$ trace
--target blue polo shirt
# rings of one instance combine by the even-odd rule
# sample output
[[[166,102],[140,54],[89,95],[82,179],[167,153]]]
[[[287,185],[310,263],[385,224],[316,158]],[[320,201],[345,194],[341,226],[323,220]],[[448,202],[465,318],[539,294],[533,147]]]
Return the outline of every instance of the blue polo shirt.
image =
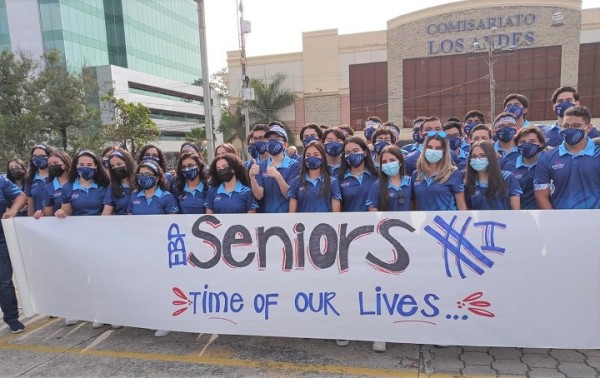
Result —
[[[115,214],[120,215],[128,215],[128,207],[130,199],[131,193],[131,188],[125,185],[121,184],[122,196],[117,198],[113,193],[111,186],[107,187],[106,196],[105,194],[104,204],[113,207]]]
[[[459,148],[459,153],[454,155],[453,156],[453,162],[457,167],[459,171],[465,170],[467,162],[468,158],[468,151],[465,151],[461,148]]]
[[[558,121],[555,121],[555,123],[551,125],[546,125],[541,127],[545,135],[546,146],[552,147],[556,147],[563,143],[564,139],[561,133],[562,130],[558,124]],[[593,126],[588,135],[589,138],[597,138],[600,134],[596,128]]]
[[[464,185],[461,173],[456,169],[450,176],[446,182],[442,183],[438,182],[434,176],[430,178],[424,177],[421,181],[417,181],[417,176],[418,172],[414,172],[412,176],[413,195],[415,200],[416,210],[435,211],[457,210],[455,196],[457,193],[464,192]]]
[[[411,211],[412,193],[411,183],[412,179],[410,176],[404,176],[399,187],[393,186],[389,180],[387,186],[388,204],[389,208],[385,211]],[[380,208],[380,181],[376,180],[371,187],[368,195],[366,204],[368,208],[375,208],[379,211],[383,211],[385,210]]]
[[[350,171],[346,172],[340,183],[340,189],[342,200],[342,211],[347,212],[352,212],[369,211],[366,203],[370,187],[379,179],[376,173],[372,173],[366,170],[357,178]]]
[[[205,208],[211,210],[217,214],[246,213],[249,211],[258,209],[258,204],[252,193],[252,190],[238,181],[231,192],[226,191],[223,183],[216,187],[210,187],[206,196]]]
[[[128,208],[128,213],[135,215],[147,215],[170,214],[175,214],[179,213],[179,209],[177,201],[174,195],[167,191],[157,187],[153,196],[149,198],[146,197],[144,191],[140,190],[139,192],[135,191],[131,193]]]
[[[26,184],[24,190],[25,194],[29,197],[33,199],[34,207],[34,212],[38,210],[43,210],[44,189],[44,185],[48,182],[48,176],[42,178],[38,173],[36,173],[32,182],[30,185]]]
[[[509,171],[513,174],[518,181],[523,193],[520,197],[521,209],[526,210],[537,209],[534,196],[534,185],[533,185],[537,163],[537,161],[530,165],[525,164],[521,155],[516,160],[508,162],[504,167],[504,170]]]
[[[287,213],[289,209],[289,204],[287,196],[282,194],[277,181],[273,178],[268,176],[267,172],[267,168],[272,165],[272,157],[259,163],[260,172],[256,177],[257,184],[264,189],[264,195],[259,204],[261,212],[268,213]],[[284,156],[282,163],[276,168],[289,186],[294,180],[298,178],[300,171],[300,165],[297,161],[286,156]]]
[[[339,182],[336,178],[332,177],[330,179],[330,188],[329,193],[321,193],[323,185],[323,177],[320,176],[314,180],[310,179],[307,174],[304,180],[297,179],[291,184],[288,196],[297,200],[297,212],[332,212],[332,200],[334,199],[341,200],[341,196]]]
[[[57,210],[61,208],[62,200],[62,192],[63,188],[58,179],[59,178],[54,178],[52,182],[46,183],[44,186],[44,195],[42,203],[42,208],[48,207],[53,207],[52,213],[54,214]]]
[[[423,147],[421,143],[417,148],[408,154],[405,158],[405,165],[404,163],[405,169],[405,174],[411,176],[416,169],[418,160],[419,160]]]
[[[338,176],[341,165],[341,163],[340,163],[336,165],[328,165],[328,167],[329,173],[331,177],[337,177]]]
[[[103,208],[103,204],[106,193],[106,187],[98,187],[97,183],[93,182],[88,188],[83,188],[80,183],[78,178],[73,182],[64,184],[61,196],[61,200],[63,204],[71,204],[72,210],[72,214],[77,216],[88,215],[101,215]]]
[[[188,184],[186,183],[181,194],[177,194],[177,198],[179,203],[179,207],[182,214],[205,214],[205,205],[207,191],[205,189],[204,183],[201,182],[198,187],[193,190],[190,190]]]
[[[539,157],[534,180],[534,190],[551,189],[550,201],[554,209],[600,209],[600,147],[589,138],[585,148],[575,156],[567,150],[564,142],[557,148],[546,152]]]
[[[415,151],[419,146],[419,144],[417,143],[411,143],[402,147],[401,149],[407,153],[408,153]]]
[[[468,209],[473,210],[510,210],[510,197],[515,196],[520,196],[522,191],[518,181],[511,172],[506,171],[502,171],[502,177],[506,187],[504,192],[501,196],[497,193],[492,199],[488,199],[487,196],[488,185],[476,181],[475,189],[472,195],[465,193],[465,198]]]
[[[9,205],[21,194],[21,190],[13,183],[4,176],[0,175],[0,215],[4,214]],[[0,245],[5,245],[6,241],[1,222],[0,223]]]
[[[494,150],[499,153],[500,157],[506,157],[512,154],[519,154],[517,146],[512,146],[514,147],[509,150],[505,150],[500,147],[499,141],[497,141],[492,145],[494,146]]]

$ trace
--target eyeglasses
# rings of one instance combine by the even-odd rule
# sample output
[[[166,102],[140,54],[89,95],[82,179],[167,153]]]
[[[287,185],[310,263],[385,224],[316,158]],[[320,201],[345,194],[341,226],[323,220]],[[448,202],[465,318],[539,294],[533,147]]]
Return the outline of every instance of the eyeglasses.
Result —
[[[426,133],[429,138],[435,137],[437,135],[441,138],[446,138],[447,136],[446,132],[442,131],[439,131],[433,130]]]
[[[471,159],[486,159],[487,157],[487,156],[484,152],[483,154],[475,155],[476,154],[471,155]]]
[[[267,139],[263,136],[259,137],[252,137],[251,140],[256,141],[263,141]]]
[[[561,126],[562,129],[569,129],[569,128],[573,129],[577,129],[579,130],[583,129],[588,125],[584,124],[569,124],[563,123]]]

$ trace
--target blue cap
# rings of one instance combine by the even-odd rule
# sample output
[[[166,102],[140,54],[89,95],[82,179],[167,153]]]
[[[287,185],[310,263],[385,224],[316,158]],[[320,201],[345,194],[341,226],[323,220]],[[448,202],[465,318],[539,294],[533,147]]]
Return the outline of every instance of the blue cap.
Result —
[[[286,143],[288,139],[287,134],[284,128],[278,125],[274,125],[270,127],[269,131],[265,133],[265,138],[272,134],[277,134],[285,139]]]

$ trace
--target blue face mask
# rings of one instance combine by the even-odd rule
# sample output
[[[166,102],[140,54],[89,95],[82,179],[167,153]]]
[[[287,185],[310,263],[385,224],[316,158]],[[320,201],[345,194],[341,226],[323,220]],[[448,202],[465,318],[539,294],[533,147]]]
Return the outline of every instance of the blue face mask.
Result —
[[[248,152],[253,159],[256,159],[258,156],[259,155],[257,150],[256,145],[255,143],[251,144],[250,144],[247,149]]]
[[[555,113],[561,118],[565,117],[564,116],[565,111],[570,108],[576,106],[576,104],[569,102],[562,102],[558,104],[557,104],[554,110],[555,110]]]
[[[475,170],[479,172],[486,171],[489,165],[489,162],[487,158],[478,158],[476,159],[471,159],[469,165]]]
[[[472,129],[473,128],[478,125],[476,122],[470,122],[464,126],[464,131],[467,136],[469,135]]]
[[[313,156],[307,158],[303,161],[305,162],[305,166],[310,170],[318,169],[322,167],[323,161],[321,158]]]
[[[48,157],[44,156],[33,156],[31,159],[32,162],[35,167],[39,169],[43,169],[47,168],[48,164]]]
[[[563,130],[561,133],[566,143],[570,145],[575,145],[579,143],[580,141],[584,139],[585,135],[585,131],[577,129],[569,128],[570,129]]]
[[[343,151],[344,146],[342,142],[332,141],[331,141],[324,145],[325,149],[325,151],[329,156],[336,157],[340,155]]]
[[[184,177],[188,180],[193,180],[198,176],[199,172],[199,171],[198,167],[194,167],[192,168],[185,168],[181,170],[182,173]]]
[[[529,142],[525,142],[517,147],[519,152],[523,157],[523,158],[528,159],[533,158],[540,150],[540,146]]]
[[[110,168],[109,159],[107,158],[103,158],[102,160],[102,164],[104,168],[108,169]]]
[[[303,139],[303,144],[305,147],[311,142],[315,140],[320,140],[316,137],[312,136],[308,136]]]
[[[462,140],[460,137],[452,137],[450,138],[449,139],[449,146],[451,150],[455,150],[459,148],[461,146]]]
[[[94,176],[96,172],[96,168],[88,167],[78,167],[77,170],[80,177],[85,180],[91,180]]]
[[[381,171],[386,175],[390,177],[396,176],[399,172],[401,165],[399,161],[392,161],[394,162],[385,163],[381,165]]]
[[[263,141],[257,141],[253,144],[256,146],[256,150],[259,156],[267,152],[267,142]]]
[[[284,148],[284,144],[280,141],[273,139],[272,139],[267,142],[267,151],[268,151],[270,155],[274,156],[279,154],[283,152]]]
[[[365,157],[364,153],[351,153],[344,156],[346,161],[351,167],[356,168],[360,166],[363,162],[365,158]]]
[[[413,131],[412,137],[415,142],[415,143],[422,144],[424,140],[424,138],[421,134],[419,130],[415,130],[417,131]]]
[[[376,130],[374,127],[369,127],[364,130],[364,135],[366,139],[370,141],[372,137],[372,136]]]
[[[496,133],[498,139],[503,142],[510,142],[514,137],[516,133],[516,129],[512,127],[505,126],[500,128],[499,128]]]
[[[137,181],[139,185],[143,190],[147,190],[153,188],[156,184],[156,177],[143,175],[139,175],[137,178]]]
[[[504,110],[504,112],[507,112],[513,114],[517,119],[521,117],[524,113],[524,108],[518,105],[513,104],[511,105],[507,105]]]
[[[386,146],[390,145],[390,143],[386,141],[379,141],[381,142],[376,142],[374,145],[374,150],[377,155],[380,155],[382,151]]]
[[[427,149],[425,152],[425,159],[430,163],[434,164],[438,162],[442,159],[443,155],[443,151],[439,150]]]

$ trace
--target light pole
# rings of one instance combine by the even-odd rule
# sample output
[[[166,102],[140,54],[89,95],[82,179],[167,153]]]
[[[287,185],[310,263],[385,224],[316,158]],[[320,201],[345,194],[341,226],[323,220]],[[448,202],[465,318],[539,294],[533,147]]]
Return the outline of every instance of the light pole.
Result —
[[[496,101],[495,88],[496,84],[494,74],[494,65],[496,61],[494,54],[497,48],[494,43],[494,37],[497,31],[497,27],[492,27],[491,32],[492,34],[488,42],[485,43],[487,47],[488,53],[488,58],[486,62],[489,68],[489,74],[488,72],[489,80],[490,104],[491,120],[496,116]],[[473,44],[473,51],[478,50],[482,48],[480,44],[476,40]]]
[[[212,99],[209,80],[208,63],[207,55],[206,36],[205,11],[204,4],[204,0],[198,0],[198,13],[199,35],[199,39],[201,51],[201,64],[203,87],[203,103],[205,119],[205,129],[206,131],[208,160],[209,164],[214,155],[215,143],[215,137],[213,132],[212,117]]]

